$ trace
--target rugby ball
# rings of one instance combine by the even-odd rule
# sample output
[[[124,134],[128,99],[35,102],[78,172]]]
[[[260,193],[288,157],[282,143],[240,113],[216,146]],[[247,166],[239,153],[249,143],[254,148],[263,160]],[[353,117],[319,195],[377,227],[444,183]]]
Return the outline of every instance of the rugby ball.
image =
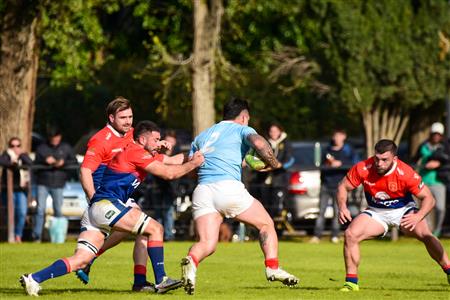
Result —
[[[252,148],[252,149],[249,150],[245,156],[245,161],[246,163],[251,169],[256,170],[260,170],[266,168],[266,163],[264,162],[256,151],[256,150]]]

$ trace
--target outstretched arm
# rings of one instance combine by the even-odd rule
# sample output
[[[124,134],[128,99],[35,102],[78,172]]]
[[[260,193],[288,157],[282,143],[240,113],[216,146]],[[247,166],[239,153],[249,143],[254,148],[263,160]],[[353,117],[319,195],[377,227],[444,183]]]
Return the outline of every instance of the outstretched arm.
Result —
[[[172,156],[164,155],[163,163],[165,164],[172,165],[179,165],[183,163],[186,159],[185,160],[185,155],[182,153],[180,153]]]
[[[283,166],[282,165],[275,157],[272,149],[266,140],[261,136],[257,134],[251,134],[247,136],[247,139],[250,144],[258,153],[261,156],[262,160],[266,162],[271,168],[276,169],[280,168]]]
[[[198,167],[204,162],[204,157],[198,150],[192,157],[192,159],[187,162],[183,164],[177,165],[168,165],[163,162],[157,161],[157,160],[150,163],[145,169],[145,171],[151,174],[159,177],[166,180],[171,180],[179,178],[193,170]]]

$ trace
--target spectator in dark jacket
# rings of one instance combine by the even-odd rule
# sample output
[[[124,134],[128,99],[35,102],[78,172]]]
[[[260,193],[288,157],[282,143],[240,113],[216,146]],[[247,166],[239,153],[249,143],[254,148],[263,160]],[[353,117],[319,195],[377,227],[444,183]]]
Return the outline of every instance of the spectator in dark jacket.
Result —
[[[26,192],[29,179],[29,170],[19,168],[22,166],[30,166],[32,162],[31,158],[23,151],[20,138],[14,137],[9,140],[7,150],[0,155],[0,166],[3,166],[2,179],[2,197],[4,204],[6,204],[7,196],[7,187],[6,183],[7,179],[7,170],[10,169],[13,173],[13,192],[14,214],[14,221],[15,225],[14,229],[15,237],[15,242],[19,243],[22,241],[22,237],[27,211],[27,201]]]
[[[272,217],[278,216],[282,211],[288,183],[288,174],[287,170],[293,165],[294,161],[292,154],[292,148],[290,143],[287,138],[287,133],[283,130],[282,126],[276,123],[272,123],[268,129],[268,141],[274,152],[275,157],[283,164],[283,168],[268,172],[258,172],[256,175],[256,184],[258,185],[260,192],[260,198],[271,216]]]
[[[63,188],[67,179],[65,167],[69,165],[73,165],[77,163],[72,147],[68,144],[62,141],[62,135],[58,128],[51,128],[48,133],[48,139],[47,143],[41,144],[36,151],[36,155],[35,164],[46,167],[36,172],[37,194],[37,200],[38,204],[35,219],[33,231],[33,239],[40,242],[45,216],[46,204],[46,200],[49,194],[51,195],[53,202],[54,217],[62,217],[61,207],[63,200]]]
[[[346,174],[348,170],[345,166],[352,167],[350,166],[357,162],[357,158],[351,146],[345,142],[347,136],[344,130],[336,129],[333,134],[332,140],[323,153],[322,158],[321,183],[319,202],[319,215],[316,221],[314,232],[314,235],[310,241],[312,243],[316,243],[320,242],[325,223],[325,213],[330,200],[332,200],[333,214],[331,240],[334,244],[339,242],[339,235],[340,227],[338,219],[338,211],[336,199],[336,194],[339,183]]]

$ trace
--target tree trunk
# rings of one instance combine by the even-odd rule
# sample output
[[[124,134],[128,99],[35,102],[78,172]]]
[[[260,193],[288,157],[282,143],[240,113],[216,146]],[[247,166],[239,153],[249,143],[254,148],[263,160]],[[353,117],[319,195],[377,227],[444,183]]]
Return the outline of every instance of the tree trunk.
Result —
[[[194,39],[192,69],[192,86],[193,126],[195,136],[215,122],[215,108],[214,108],[216,72],[215,67],[215,56],[219,42],[220,35],[221,19],[223,12],[222,0],[194,0]]]
[[[365,129],[367,153],[367,156],[370,157],[374,155],[374,145],[381,139],[391,139],[398,145],[409,121],[409,116],[408,112],[405,112],[398,109],[391,109],[377,105],[370,109],[362,111],[362,117]]]
[[[7,144],[8,139],[14,136],[21,138],[25,150],[29,151],[31,147],[31,135],[34,115],[35,103],[35,96],[38,62],[37,24],[38,20],[37,2],[33,1],[17,0],[12,0],[7,2],[0,21],[0,43],[1,41],[0,51],[0,150],[3,150]]]

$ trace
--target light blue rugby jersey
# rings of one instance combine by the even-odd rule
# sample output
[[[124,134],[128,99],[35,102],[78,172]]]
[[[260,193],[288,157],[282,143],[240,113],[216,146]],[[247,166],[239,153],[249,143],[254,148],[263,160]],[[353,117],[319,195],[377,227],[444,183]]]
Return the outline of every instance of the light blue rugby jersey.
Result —
[[[255,130],[248,126],[244,126],[231,121],[221,121],[199,134],[191,144],[191,148],[190,155],[199,150],[204,154],[205,160],[204,164],[200,167],[198,172],[200,184],[204,184],[211,183],[223,180],[236,180],[241,181],[242,165],[243,158],[250,148],[250,145],[247,140],[247,136],[251,134],[256,134]]]

